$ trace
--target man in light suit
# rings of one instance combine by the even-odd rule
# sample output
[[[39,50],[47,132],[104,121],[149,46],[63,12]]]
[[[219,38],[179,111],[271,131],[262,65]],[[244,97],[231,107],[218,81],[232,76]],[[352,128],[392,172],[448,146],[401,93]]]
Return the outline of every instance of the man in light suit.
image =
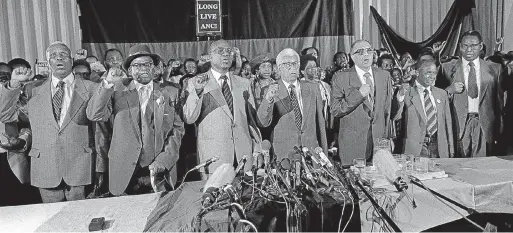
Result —
[[[338,142],[339,147],[338,151],[343,165],[352,165],[354,158],[364,158],[371,159],[373,153],[374,139],[391,139],[391,119],[396,116],[392,112],[392,100],[393,94],[392,83],[390,73],[378,68],[372,67],[374,50],[368,42],[364,40],[357,40],[351,47],[351,56],[356,66],[350,70],[338,72],[334,77],[332,81],[331,113],[336,118],[340,119]],[[404,100],[404,92],[401,92],[398,101]]]
[[[502,116],[504,103],[504,94],[500,79],[501,73],[501,68],[500,64],[491,63],[478,58],[483,48],[482,38],[478,31],[469,31],[462,34],[459,47],[461,54],[461,58],[443,64],[437,82],[437,86],[444,89],[448,92],[451,103],[454,131],[456,138],[457,145],[456,150],[457,156],[466,157],[480,157],[490,155],[496,145],[498,137],[501,135],[503,122]]]
[[[93,139],[89,138],[90,122],[86,116],[86,107],[97,85],[92,82],[74,77],[72,73],[72,61],[70,49],[61,42],[54,42],[47,48],[46,53],[53,76],[47,80],[36,81],[22,85],[20,84],[32,78],[30,69],[20,68],[14,70],[10,82],[2,87],[0,99],[0,120],[5,123],[17,121],[21,110],[17,105],[21,94],[28,101],[27,110],[32,131],[33,144],[29,154],[31,158],[31,184],[39,189],[43,202],[55,202],[69,200],[79,200],[85,198],[84,187],[92,183],[95,157],[90,146]]]
[[[212,68],[207,72],[189,79],[185,88],[186,92],[185,103],[183,107],[184,120],[188,124],[196,123],[198,132],[198,150],[199,164],[218,155],[220,159],[202,172],[202,176],[205,180],[223,163],[235,164],[245,156],[249,157],[245,167],[248,171],[252,163],[252,153],[260,151],[261,137],[254,118],[256,114],[255,104],[249,80],[235,75],[229,72],[233,57],[233,48],[223,39],[212,43],[209,49],[209,54]]]
[[[271,140],[277,161],[288,157],[289,153],[294,152],[293,146],[310,148],[311,152],[316,147],[321,147],[326,155],[327,153],[327,145],[325,121],[323,113],[323,103],[318,84],[303,80],[299,81],[300,67],[300,58],[297,52],[292,49],[288,48],[281,51],[276,58],[278,69],[279,81],[267,87],[266,94],[257,111],[258,120],[262,127],[272,127]]]
[[[163,86],[153,81],[155,66],[159,61],[159,56],[151,53],[149,47],[145,45],[135,45],[129,49],[129,55],[124,63],[124,67],[134,79],[122,78],[121,74],[117,76],[108,75],[95,93],[87,110],[89,119],[96,121],[108,121],[113,115],[113,134],[109,152],[109,190],[113,195],[128,194],[138,194],[151,192],[152,188],[162,190],[151,183],[151,179],[160,175],[165,176],[169,173],[169,185],[174,186],[176,179],[176,163],[179,157],[178,153],[184,131],[184,125],[175,108],[178,100],[179,92],[177,88],[170,86]]]
[[[414,85],[407,84],[402,88],[406,88],[405,100],[400,103],[404,103],[404,108],[402,114],[397,117],[403,117],[405,125],[404,152],[406,154],[431,158],[452,158],[454,155],[454,146],[452,126],[452,122],[447,92],[441,88],[434,87],[438,69],[434,60],[421,60],[417,65],[417,70],[419,70],[419,75]]]

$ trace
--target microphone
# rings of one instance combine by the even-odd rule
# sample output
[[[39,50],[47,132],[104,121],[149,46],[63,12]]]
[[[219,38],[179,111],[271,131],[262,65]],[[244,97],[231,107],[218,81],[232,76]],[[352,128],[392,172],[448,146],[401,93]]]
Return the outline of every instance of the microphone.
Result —
[[[223,163],[217,168],[216,169],[213,174],[211,174],[207,181],[205,183],[203,187],[203,190],[208,190],[208,188],[213,187],[217,188],[222,187],[222,186],[227,184],[231,184],[236,175],[233,166],[233,164],[229,163]]]
[[[399,165],[397,163],[390,152],[383,149],[379,149],[373,157],[373,165],[376,166],[377,170],[385,176],[395,187],[398,191],[404,193],[408,200],[411,204],[413,208],[416,208],[417,206],[415,202],[407,192],[408,186],[402,177],[397,174],[400,169]]]
[[[244,168],[245,164],[247,161],[247,155],[243,155],[245,156],[238,162],[238,165],[236,169],[235,170],[235,174],[239,174],[240,171],[242,171],[240,170]]]
[[[289,154],[289,160],[294,164],[295,174],[295,187],[299,186],[301,181],[300,179],[301,171],[301,155],[293,152]]]
[[[290,186],[289,175],[288,175],[291,168],[290,160],[287,158],[283,158],[280,163],[280,165],[281,169],[286,171],[286,176],[284,177],[282,177],[284,182],[287,185],[285,186]],[[280,169],[276,169],[277,173],[277,174],[281,175]]]
[[[196,166],[192,169],[190,171],[198,170],[200,168],[208,166],[214,162],[215,162],[220,159],[218,158],[220,157],[217,156],[213,157],[209,159],[203,163]]]
[[[258,169],[258,158],[259,152],[253,152],[252,156],[253,156],[252,170],[254,174],[255,177],[256,175],[256,173]]]
[[[271,143],[267,140],[263,140],[261,146],[262,144],[262,152],[264,159],[264,163],[266,170],[270,165],[270,155]]]
[[[303,156],[304,155],[305,155],[307,159],[311,160],[312,161],[317,164],[322,166],[322,165],[318,159],[309,151],[307,147],[302,147]]]
[[[305,160],[305,157],[310,159],[311,160],[313,160],[313,157],[306,147],[302,147],[303,155],[304,157],[302,157],[301,161],[303,165],[306,175],[306,176],[312,183],[315,187],[316,184],[315,179],[314,181],[313,176],[309,169]]]
[[[214,200],[219,196],[219,188],[215,187],[208,187],[202,196],[202,204],[203,208],[205,208],[213,204]]]
[[[333,166],[333,165],[329,159],[324,153],[321,147],[317,147],[313,150],[320,156],[322,162],[321,163],[325,164],[322,166],[326,165],[330,168],[334,167]]]

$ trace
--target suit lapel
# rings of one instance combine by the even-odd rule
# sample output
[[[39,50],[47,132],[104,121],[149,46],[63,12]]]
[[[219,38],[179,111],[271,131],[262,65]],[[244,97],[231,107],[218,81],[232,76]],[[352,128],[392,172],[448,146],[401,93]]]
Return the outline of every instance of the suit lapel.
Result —
[[[124,88],[123,92],[127,92],[127,94],[123,96],[126,98],[126,99],[129,110],[129,116],[131,119],[134,130],[138,136],[138,140],[141,141],[141,131],[139,125],[140,110],[139,95],[135,86],[135,84],[133,80],[123,87]]]
[[[162,138],[161,134],[162,132],[163,117],[164,115],[165,99],[163,93],[162,94],[162,89],[158,83],[153,83],[154,89],[153,88],[152,101],[150,104],[154,105],[153,113],[154,111],[155,123],[155,135],[159,137],[157,138]]]
[[[279,100],[283,100],[285,101],[281,101],[286,109],[286,112],[290,112],[292,107],[290,101],[286,101],[286,98],[289,98],[289,94],[288,87],[286,87],[282,79],[278,82],[279,86],[278,93]],[[287,103],[289,104],[284,104]]]
[[[435,103],[433,103],[436,107],[437,122],[438,128],[439,129],[443,128],[442,127],[442,123],[445,118],[443,115],[444,108],[442,104],[441,103],[442,96],[439,91],[432,87],[432,93]]]
[[[60,130],[61,131],[66,127],[81,108],[82,106],[88,98],[88,93],[87,89],[86,89],[82,79],[75,78],[74,85],[72,89],[73,93],[73,95],[70,102],[70,106],[69,106],[61,127]]]
[[[311,91],[309,88],[309,86],[305,85],[302,83],[300,83],[301,95],[303,105],[302,120],[302,130],[305,126],[307,112],[308,113],[310,112],[311,102],[311,101],[315,101],[315,97],[311,96]]]
[[[349,85],[355,89],[355,91],[359,91],[359,89],[362,85],[362,83],[355,68],[353,67],[351,71],[352,75],[350,75],[349,80]],[[373,108],[373,107],[367,97],[364,97],[363,105],[364,103],[365,107],[364,109],[365,109],[370,117],[372,118],[373,116],[373,112],[372,114]],[[375,85],[374,85],[376,88],[376,78],[374,78]],[[373,69],[374,76],[376,74]]]
[[[204,93],[210,93],[213,97],[218,103],[227,115],[233,120],[233,116],[227,104],[223,94],[221,88],[213,75],[212,71],[208,71],[208,75],[209,79],[204,89]],[[231,74],[229,80],[232,81],[232,85],[231,88],[233,89],[234,86],[232,80],[233,78]],[[232,91],[232,97],[233,95],[233,90]]]
[[[43,114],[43,119],[47,119],[47,123],[48,122],[56,128],[58,129],[59,127],[58,123],[57,123],[53,114],[52,94],[51,89],[51,78],[49,78],[44,84],[40,86],[35,88],[35,90],[36,94],[34,96],[39,100],[36,102],[40,103],[40,106],[50,106],[48,107],[40,107],[42,116]]]
[[[410,86],[410,99],[412,103],[417,111],[417,112],[421,117],[421,119],[424,124],[425,125],[427,121],[425,112],[422,106],[422,101],[418,92],[417,88],[414,86]]]
[[[480,88],[479,101],[479,105],[481,105],[485,95],[489,88],[490,81],[494,79],[490,77],[490,72],[491,74],[489,67],[484,61],[480,59]]]

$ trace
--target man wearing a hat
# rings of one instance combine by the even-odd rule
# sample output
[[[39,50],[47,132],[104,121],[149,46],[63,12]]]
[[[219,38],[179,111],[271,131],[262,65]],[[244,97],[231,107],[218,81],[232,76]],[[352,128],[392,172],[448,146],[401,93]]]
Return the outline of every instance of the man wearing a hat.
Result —
[[[257,76],[250,79],[251,89],[253,92],[253,96],[255,97],[255,101],[257,109],[265,95],[261,90],[275,81],[271,77],[273,70],[273,63],[275,63],[274,59],[268,54],[261,54],[256,57],[251,61],[252,71]]]
[[[113,134],[109,152],[109,190],[113,195],[128,194],[138,194],[151,192],[152,186],[155,191],[163,186],[153,182],[153,178],[157,176],[169,177],[168,182],[172,187],[176,181],[176,163],[179,157],[178,153],[184,131],[184,124],[175,109],[178,98],[178,89],[172,86],[164,86],[153,81],[155,69],[160,59],[158,55],[151,53],[149,47],[145,45],[135,45],[129,49],[129,55],[122,65],[133,79],[124,79],[119,76],[109,76],[104,80],[92,98],[87,114],[88,118],[94,121],[107,121],[113,114]]]

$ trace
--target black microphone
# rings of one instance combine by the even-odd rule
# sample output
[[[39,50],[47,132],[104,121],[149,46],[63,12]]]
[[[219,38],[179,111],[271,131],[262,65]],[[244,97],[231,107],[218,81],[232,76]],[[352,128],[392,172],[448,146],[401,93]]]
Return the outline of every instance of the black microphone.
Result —
[[[398,192],[404,192],[408,200],[411,204],[413,208],[417,207],[416,203],[406,191],[408,188],[408,186],[402,177],[396,174],[401,169],[397,163],[390,152],[386,150],[380,149],[375,154],[373,158],[373,165],[376,166],[377,170],[381,173],[394,185]]]
[[[314,181],[313,176],[309,169],[307,164],[305,160],[305,158],[309,159],[309,160],[313,161],[313,157],[311,153],[307,150],[309,149],[305,147],[302,148],[303,154],[302,153],[303,157],[301,160],[306,174],[306,176],[312,183],[315,187],[316,184],[315,179]]]
[[[320,147],[316,147],[314,150],[319,156],[321,159],[321,163],[324,165],[322,166],[326,165],[331,168],[333,167],[333,165],[329,159],[328,156],[325,155],[322,148]]]
[[[302,156],[296,153],[293,152],[288,155],[289,159],[292,163],[294,165],[295,175],[295,187],[298,187],[301,183],[301,161]]]
[[[202,196],[202,204],[203,208],[207,207],[213,204],[214,200],[216,199],[219,194],[219,189],[215,187],[209,187],[204,193]]]
[[[243,155],[245,156],[238,162],[238,165],[236,169],[235,168],[235,173],[236,175],[239,174],[240,170],[244,168],[245,164],[247,161],[247,155]]]
[[[209,159],[203,163],[196,166],[192,169],[189,171],[193,171],[198,169],[204,167],[208,166],[214,162],[215,162],[220,159],[218,158],[220,157],[217,156],[213,157]]]
[[[318,165],[322,166],[322,165],[318,159],[309,151],[307,147],[302,147],[303,155],[305,155],[305,156],[308,160],[312,161]]]
[[[286,174],[287,175],[283,176],[283,180],[286,185],[290,187],[289,174],[289,172],[291,168],[291,164],[289,159],[287,158],[283,158],[280,163],[280,168],[286,172]],[[280,169],[276,168],[277,174],[282,175]]]

